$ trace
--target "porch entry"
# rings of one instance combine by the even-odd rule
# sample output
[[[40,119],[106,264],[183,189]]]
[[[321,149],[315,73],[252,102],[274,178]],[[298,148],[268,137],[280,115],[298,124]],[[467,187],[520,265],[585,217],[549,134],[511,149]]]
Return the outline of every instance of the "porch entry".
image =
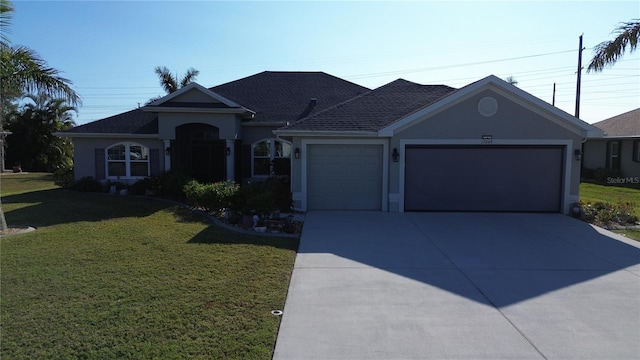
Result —
[[[205,124],[194,123],[183,125],[176,127],[176,138],[172,143],[171,147],[172,169],[179,169],[200,182],[214,182],[221,181],[226,179],[226,140],[219,140],[219,129],[214,126]]]

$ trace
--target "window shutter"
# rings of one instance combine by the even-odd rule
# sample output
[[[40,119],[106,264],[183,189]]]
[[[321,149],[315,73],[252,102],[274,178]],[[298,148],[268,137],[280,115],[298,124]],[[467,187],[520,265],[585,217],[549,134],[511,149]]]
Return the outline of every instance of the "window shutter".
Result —
[[[103,149],[95,149],[95,179],[97,180],[101,180],[105,179],[105,149],[101,148]]]
[[[160,173],[160,159],[159,150],[157,149],[150,149],[149,155],[150,165],[150,175],[159,175]]]
[[[640,140],[637,140],[633,142],[633,152],[632,157],[633,161],[638,162],[640,162]]]

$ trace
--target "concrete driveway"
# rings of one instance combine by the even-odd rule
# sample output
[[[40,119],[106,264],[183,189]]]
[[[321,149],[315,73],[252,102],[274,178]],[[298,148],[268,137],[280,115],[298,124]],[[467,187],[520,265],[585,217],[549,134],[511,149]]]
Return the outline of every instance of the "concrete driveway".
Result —
[[[445,213],[309,212],[306,218],[274,354],[274,359],[635,359],[640,358],[640,244],[559,214]]]

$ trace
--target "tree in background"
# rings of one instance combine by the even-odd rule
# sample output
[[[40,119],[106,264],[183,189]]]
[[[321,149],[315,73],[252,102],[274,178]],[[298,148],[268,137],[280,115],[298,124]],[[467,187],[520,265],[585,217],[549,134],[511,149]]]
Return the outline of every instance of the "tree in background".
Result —
[[[633,53],[637,47],[638,41],[640,38],[640,19],[632,19],[631,21],[622,23],[619,27],[615,29],[613,33],[617,33],[618,35],[615,39],[598,44],[594,49],[595,54],[587,68],[587,72],[600,72],[606,67],[614,64],[620,59],[629,46],[629,53]]]
[[[194,81],[195,81],[200,71],[190,67],[182,78],[178,78],[177,73],[176,75],[172,74],[170,70],[166,67],[157,66],[155,69],[155,73],[159,76],[160,84],[167,94],[173,93],[174,92]],[[163,96],[158,96],[150,99],[147,103],[148,104],[161,98]]]
[[[55,98],[62,98],[69,104],[76,106],[80,104],[80,95],[71,88],[72,82],[60,76],[60,71],[50,67],[34,50],[27,47],[11,45],[8,36],[8,31],[14,9],[11,2],[7,0],[0,0],[0,133],[2,133],[5,116],[9,107],[4,104],[14,104],[25,93],[43,93]],[[0,232],[8,228],[0,202]]]
[[[160,84],[166,92],[168,94],[172,93],[194,81],[195,81],[199,73],[199,71],[193,68],[189,68],[183,77],[179,79],[176,74],[175,76],[171,73],[167,67],[161,67],[159,66],[155,68],[155,73],[159,76]]]
[[[19,111],[9,116],[5,128],[12,133],[6,137],[7,147],[7,160],[10,164],[19,165],[24,169],[32,171],[43,171],[50,172],[60,167],[70,167],[72,163],[72,145],[70,140],[61,138],[53,134],[74,127],[73,113],[77,111],[75,107],[67,105],[65,99],[52,98],[45,94],[29,95],[25,98],[31,101],[23,105]]]

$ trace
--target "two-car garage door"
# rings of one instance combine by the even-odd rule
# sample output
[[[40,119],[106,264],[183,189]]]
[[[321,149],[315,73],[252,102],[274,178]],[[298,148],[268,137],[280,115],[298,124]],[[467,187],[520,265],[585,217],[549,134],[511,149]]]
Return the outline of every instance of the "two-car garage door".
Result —
[[[406,211],[508,211],[531,212],[560,212],[563,185],[564,147],[558,146],[413,146],[406,148],[404,203]]]

